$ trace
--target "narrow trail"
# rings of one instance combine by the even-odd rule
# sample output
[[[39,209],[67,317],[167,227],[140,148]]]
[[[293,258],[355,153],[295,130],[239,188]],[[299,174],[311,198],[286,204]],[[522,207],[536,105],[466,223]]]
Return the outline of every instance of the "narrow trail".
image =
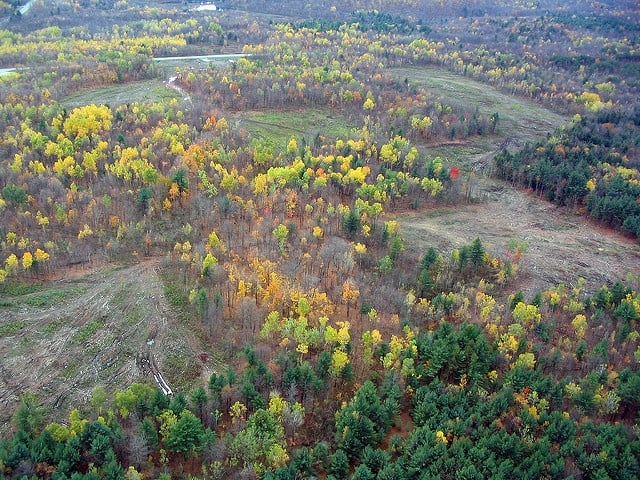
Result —
[[[193,108],[193,103],[191,95],[186,92],[185,90],[178,86],[175,82],[177,78],[176,76],[171,76],[165,83],[166,86],[174,90],[182,96],[184,102],[188,103]]]

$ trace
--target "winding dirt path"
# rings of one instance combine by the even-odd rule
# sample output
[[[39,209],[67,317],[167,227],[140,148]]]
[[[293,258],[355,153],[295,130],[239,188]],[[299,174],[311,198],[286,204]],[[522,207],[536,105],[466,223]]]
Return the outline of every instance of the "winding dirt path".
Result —
[[[172,75],[165,83],[165,85],[174,90],[180,95],[182,96],[183,100],[187,104],[192,107],[193,103],[191,95],[189,94],[183,89],[175,83],[177,77]]]

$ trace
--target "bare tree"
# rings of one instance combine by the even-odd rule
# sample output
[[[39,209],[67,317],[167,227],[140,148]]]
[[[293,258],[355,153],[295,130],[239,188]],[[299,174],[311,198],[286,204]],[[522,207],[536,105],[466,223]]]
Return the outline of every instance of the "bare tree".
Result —
[[[139,470],[139,469],[143,468],[148,459],[151,449],[146,438],[139,432],[130,439],[127,448],[129,463]]]

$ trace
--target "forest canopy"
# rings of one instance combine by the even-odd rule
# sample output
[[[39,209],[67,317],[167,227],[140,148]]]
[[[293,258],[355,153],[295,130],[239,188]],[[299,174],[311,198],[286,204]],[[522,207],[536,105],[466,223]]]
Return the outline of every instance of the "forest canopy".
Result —
[[[531,292],[526,231],[501,247],[472,232],[448,246],[428,234],[418,241],[406,234],[403,213],[439,216],[471,204],[488,216],[484,193],[507,188],[554,203],[596,228],[607,227],[636,240],[640,237],[638,62],[637,9],[633,2],[562,4],[555,2],[425,2],[420,8],[405,0],[379,2],[282,2],[224,1],[216,11],[197,12],[182,3],[35,2],[20,14],[14,4],[1,5],[0,65],[9,69],[0,79],[0,348],[7,359],[0,368],[4,405],[0,445],[0,477],[14,479],[262,478],[392,479],[435,478],[640,478],[638,410],[640,395],[640,273],[636,268],[596,284],[565,271],[562,281]],[[511,131],[516,114],[480,96],[442,94],[454,84],[433,88],[413,74],[436,69],[515,100],[525,100],[568,122],[547,131]],[[25,366],[50,373],[25,385]]]

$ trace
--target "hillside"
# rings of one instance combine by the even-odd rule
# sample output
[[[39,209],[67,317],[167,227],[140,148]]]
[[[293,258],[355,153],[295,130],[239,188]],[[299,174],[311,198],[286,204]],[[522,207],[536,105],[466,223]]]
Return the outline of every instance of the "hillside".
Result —
[[[41,392],[46,395],[46,403],[52,410],[65,412],[86,402],[97,384],[113,391],[144,379],[153,380],[153,372],[146,368],[145,359],[154,359],[162,365],[161,373],[182,385],[198,383],[199,373],[203,383],[208,380],[219,354],[210,351],[211,360],[204,367],[199,355],[212,347],[198,339],[197,325],[194,332],[181,312],[167,302],[164,285],[158,275],[162,263],[157,260],[145,260],[132,266],[118,267],[98,265],[85,270],[77,268],[64,271],[62,279],[39,282],[30,288],[3,294],[3,335],[0,341],[3,359],[2,370],[2,403],[8,406],[1,423],[7,428],[22,391]]]
[[[561,4],[554,2],[426,2],[419,7],[404,0],[385,2],[222,2],[219,10],[199,12],[191,4],[118,2],[35,2],[20,15],[7,3],[0,33],[0,66],[12,68],[0,77],[0,377],[0,475],[10,479],[189,478],[331,479],[480,478],[639,478],[640,318],[639,175],[637,12],[632,2]]]

